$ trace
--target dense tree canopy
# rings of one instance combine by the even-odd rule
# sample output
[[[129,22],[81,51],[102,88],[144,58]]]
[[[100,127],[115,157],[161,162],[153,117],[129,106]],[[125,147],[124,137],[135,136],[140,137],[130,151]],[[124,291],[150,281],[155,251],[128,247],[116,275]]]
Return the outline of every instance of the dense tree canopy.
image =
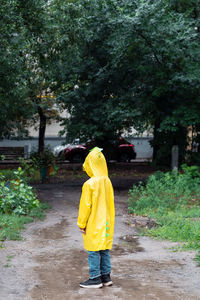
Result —
[[[56,77],[56,68],[59,57],[57,51],[59,44],[57,25],[56,21],[52,22],[54,13],[46,2],[42,0],[33,0],[29,1],[19,0],[12,0],[8,1],[3,1],[1,8],[1,32],[2,42],[0,46],[1,50],[1,95],[0,99],[2,112],[0,121],[1,137],[16,136],[27,134],[26,127],[39,123],[39,150],[42,151],[44,147],[44,137],[46,124],[50,119],[58,117],[57,109],[54,109],[55,103],[55,94],[57,86]]]
[[[24,76],[25,68],[24,61],[24,57],[22,54],[23,49],[27,47],[27,42],[24,38],[24,32],[23,21],[20,15],[17,14],[16,9],[16,1],[8,1],[1,1],[0,12],[0,36],[1,40],[0,47],[0,103],[1,107],[0,124],[1,135],[9,135],[13,129],[17,130],[17,128],[20,124],[21,116],[26,115],[27,113],[24,105],[27,97],[26,79]]]
[[[200,123],[199,118],[200,107],[199,88],[200,75],[199,60],[200,53],[199,42],[199,19],[200,5],[198,0],[187,1],[167,0],[137,0],[132,1],[124,0],[86,0],[67,0],[35,1],[11,0],[4,1],[0,9],[1,17],[1,35],[4,43],[0,45],[1,73],[0,96],[1,106],[5,113],[1,115],[0,124],[2,133],[8,134],[12,128],[16,129],[16,121],[30,120],[39,113],[40,119],[44,121],[43,132],[44,138],[45,120],[48,116],[47,112],[55,103],[59,103],[59,107],[68,110],[70,117],[61,121],[65,127],[62,133],[67,134],[68,139],[78,137],[83,140],[94,139],[98,143],[104,143],[106,140],[120,135],[124,129],[128,130],[132,126],[142,132],[147,128],[152,128],[154,135],[154,158],[168,160],[172,144],[179,144],[183,158],[187,142],[187,129],[189,125],[198,133]],[[54,100],[44,102],[44,95],[48,97],[54,95]],[[4,115],[11,122],[6,126]],[[9,14],[5,13],[9,6]]]
[[[199,123],[200,104],[199,99],[199,46],[198,19],[194,13],[194,8],[183,1],[181,6],[174,1],[166,1],[166,5],[161,1],[116,1],[76,1],[69,6],[65,3],[67,8],[66,13],[76,12],[72,15],[72,23],[76,24],[74,34],[74,42],[78,49],[72,67],[72,76],[71,84],[62,95],[62,102],[70,112],[71,118],[65,121],[69,135],[73,137],[78,136],[83,139],[92,138],[97,140],[106,139],[110,136],[120,134],[123,129],[132,126],[142,131],[150,125],[154,131],[154,156],[161,156],[165,153],[168,158],[172,144],[179,144],[181,151],[185,151],[187,131],[187,126],[195,125]]]

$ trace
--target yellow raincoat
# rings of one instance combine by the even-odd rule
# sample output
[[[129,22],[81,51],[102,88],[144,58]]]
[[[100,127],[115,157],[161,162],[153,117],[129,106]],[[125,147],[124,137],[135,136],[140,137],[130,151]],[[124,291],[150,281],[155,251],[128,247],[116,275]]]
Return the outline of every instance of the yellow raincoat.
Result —
[[[85,182],[82,189],[82,193],[80,201],[78,221],[77,224],[80,228],[85,228],[87,233],[83,235],[84,248],[89,251],[97,251],[102,250],[111,249],[112,247],[114,228],[115,211],[114,206],[114,197],[113,188],[110,180],[108,176],[107,166],[105,158],[101,151],[97,146],[87,156],[83,165],[84,169],[91,178]]]

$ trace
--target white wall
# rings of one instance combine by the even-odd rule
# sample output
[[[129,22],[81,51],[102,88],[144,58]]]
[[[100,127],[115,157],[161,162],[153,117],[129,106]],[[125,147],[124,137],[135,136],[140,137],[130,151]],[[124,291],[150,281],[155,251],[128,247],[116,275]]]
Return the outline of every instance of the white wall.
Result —
[[[149,143],[149,141],[153,138],[151,137],[128,137],[127,140],[133,144],[134,144],[136,153],[137,153],[137,158],[147,158],[151,159],[153,154],[153,149]]]

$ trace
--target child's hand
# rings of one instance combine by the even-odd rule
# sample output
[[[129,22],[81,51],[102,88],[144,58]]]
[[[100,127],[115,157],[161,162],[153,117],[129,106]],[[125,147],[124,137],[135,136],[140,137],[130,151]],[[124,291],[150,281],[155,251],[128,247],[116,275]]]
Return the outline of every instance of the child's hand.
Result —
[[[85,228],[80,228],[79,226],[80,231],[84,234],[86,234]]]

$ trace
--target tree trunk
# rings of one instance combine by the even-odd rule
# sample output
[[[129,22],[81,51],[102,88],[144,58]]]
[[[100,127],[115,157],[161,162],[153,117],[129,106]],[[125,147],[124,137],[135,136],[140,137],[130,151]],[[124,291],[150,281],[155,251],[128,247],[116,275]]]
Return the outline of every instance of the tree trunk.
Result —
[[[40,153],[44,151],[44,143],[46,127],[46,117],[41,107],[39,105],[38,107],[38,112],[40,120],[39,129],[39,134],[38,149],[38,153]]]

